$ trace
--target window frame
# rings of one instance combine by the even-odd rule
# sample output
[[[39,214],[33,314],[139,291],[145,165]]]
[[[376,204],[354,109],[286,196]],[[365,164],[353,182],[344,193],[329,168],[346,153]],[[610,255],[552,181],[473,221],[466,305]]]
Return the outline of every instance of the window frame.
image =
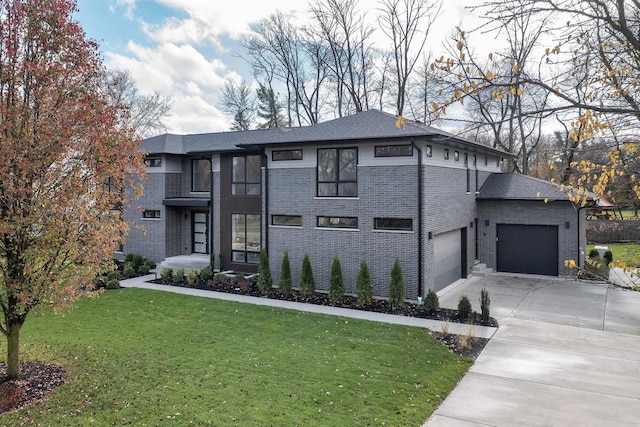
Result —
[[[288,215],[276,214],[272,214],[271,217],[271,226],[288,227],[301,228],[302,226],[302,216],[300,215]],[[280,218],[299,219],[299,224],[286,223],[285,221],[278,223],[276,222],[276,218]]]
[[[373,224],[374,222],[374,230],[379,231],[385,231],[406,232],[413,232],[413,218],[402,218],[380,217],[374,217]],[[384,226],[379,224],[379,221],[409,221],[409,227],[404,227],[398,226],[396,227],[389,225]]]
[[[317,148],[316,175],[316,197],[325,198],[339,197],[342,198],[358,198],[358,147],[338,147],[336,148]],[[321,151],[328,151],[332,150],[336,151],[335,160],[335,180],[320,180],[320,167]],[[340,174],[340,169],[341,153],[347,151],[351,151],[352,149],[355,153],[355,179],[341,179]],[[347,184],[354,184],[355,188],[355,194],[344,195],[340,195],[340,186]],[[330,185],[334,185],[334,191],[329,195],[320,195],[320,185]]]
[[[413,146],[410,144],[391,144],[389,145],[382,145],[374,146],[374,157],[378,158],[399,157],[413,157]],[[401,153],[393,152],[394,149],[405,149],[408,148],[410,153]],[[379,150],[387,150],[387,153],[379,152]]]
[[[276,162],[281,161],[299,161],[303,160],[303,150],[301,149],[292,149],[288,150],[273,150],[272,153],[272,161]],[[281,154],[283,153],[288,153],[292,154],[295,153],[299,153],[299,158],[293,156],[290,158],[275,158],[278,156],[275,154]]]
[[[432,157],[433,151],[432,147],[431,145],[427,145],[426,148],[426,157]]]
[[[359,222],[358,217],[351,217],[329,216],[323,216],[321,215],[316,217],[316,228],[333,229],[340,229],[355,230],[359,229]],[[349,225],[349,224],[342,225],[338,224],[321,224],[321,220],[326,219],[330,221],[336,219],[339,223],[345,220],[355,220],[355,225],[353,224]]]
[[[210,166],[208,159],[197,158],[199,159],[191,159],[191,192],[204,193],[210,192],[211,179]],[[202,172],[201,167],[195,167],[201,163],[207,166],[205,175]],[[203,183],[205,188],[201,189],[200,186],[196,186],[196,183],[200,183],[200,181],[196,178],[201,176],[201,183]]]
[[[262,247],[262,215],[253,213],[231,213],[231,227],[230,234],[231,240],[230,244],[231,258],[231,263],[256,265],[259,264],[260,255]],[[259,225],[259,229],[258,233],[259,239],[257,250],[249,250],[247,219],[250,217],[257,217],[257,221]],[[235,224],[234,219],[235,216],[240,216],[244,217],[244,249],[242,250],[234,248],[234,238],[236,238],[234,229]],[[234,258],[234,254],[238,254],[243,253],[243,261],[239,261]],[[254,261],[249,261],[249,254],[253,255]]]
[[[241,155],[233,155],[231,158],[231,180],[230,178],[231,186],[230,193],[232,196],[251,197],[260,197],[262,193],[262,160],[260,154],[243,154]],[[248,157],[254,157],[258,158],[259,165],[258,176],[259,181],[248,181]],[[243,180],[239,181],[235,181],[235,158],[244,158],[242,176],[243,174]],[[257,194],[248,194],[247,190],[250,186],[258,189]],[[240,193],[236,193],[236,188],[243,188],[244,192]]]
[[[144,163],[147,168],[157,168],[162,167],[162,158],[160,157],[149,157],[144,160]]]
[[[446,148],[444,150],[444,160],[449,160],[449,150],[450,149]]]
[[[142,219],[148,220],[150,219],[154,220],[158,220],[161,219],[161,211],[158,209],[144,209],[142,212]],[[153,213],[152,217],[151,213]]]

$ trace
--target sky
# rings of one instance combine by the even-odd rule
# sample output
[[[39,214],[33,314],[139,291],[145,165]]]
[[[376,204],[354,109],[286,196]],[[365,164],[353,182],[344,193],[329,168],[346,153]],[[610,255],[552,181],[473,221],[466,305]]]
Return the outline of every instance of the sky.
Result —
[[[94,0],[77,0],[79,12],[75,16],[84,29],[88,37],[98,42],[106,66],[111,69],[129,70],[140,92],[151,94],[157,92],[173,100],[171,115],[164,120],[168,132],[178,134],[214,132],[229,130],[231,120],[216,108],[226,78],[251,80],[251,69],[242,57],[243,51],[238,39],[249,30],[250,24],[268,16],[278,10],[284,13],[291,13],[303,23],[310,0]],[[463,6],[470,4],[472,0],[444,0],[443,13],[430,40],[432,52],[439,53],[443,37],[451,32],[455,25],[471,26],[479,21]],[[373,20],[379,0],[359,0],[361,9],[369,11],[368,16]],[[388,44],[386,40],[380,38],[380,43]],[[385,37],[379,33],[376,37]]]

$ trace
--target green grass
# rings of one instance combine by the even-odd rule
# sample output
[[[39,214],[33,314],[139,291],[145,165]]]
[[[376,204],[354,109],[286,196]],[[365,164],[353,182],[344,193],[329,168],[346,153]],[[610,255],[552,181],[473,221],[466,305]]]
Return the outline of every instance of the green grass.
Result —
[[[612,251],[614,264],[620,261],[624,261],[627,266],[640,266],[640,244],[622,244],[610,243],[608,244],[597,244],[600,246],[606,246]],[[586,255],[588,256],[589,252],[597,245],[591,244],[587,246],[587,251]]]
[[[28,318],[21,335],[23,360],[38,360],[62,365],[67,372],[67,381],[54,394],[35,406],[0,416],[0,425],[136,425],[345,426],[370,425],[419,426],[446,396],[473,362],[452,354],[430,337],[424,329],[349,319],[137,289],[122,289],[108,292],[96,299],[83,300],[63,315],[44,314]],[[2,361],[6,355],[6,342],[2,339],[0,346]]]

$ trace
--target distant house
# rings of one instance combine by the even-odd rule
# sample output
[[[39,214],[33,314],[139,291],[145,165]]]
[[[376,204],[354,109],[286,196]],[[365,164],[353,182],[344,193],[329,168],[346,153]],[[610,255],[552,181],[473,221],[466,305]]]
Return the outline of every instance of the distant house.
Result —
[[[402,129],[395,127],[396,117],[374,110],[305,127],[184,135],[166,134],[146,139],[142,146],[147,153],[147,179],[143,197],[125,211],[125,220],[133,225],[142,225],[145,232],[133,226],[122,252],[135,252],[157,261],[188,254],[214,260],[214,267],[245,273],[256,272],[261,249],[267,250],[276,284],[283,255],[288,250],[294,279],[298,279],[304,254],[310,255],[318,288],[328,288],[331,260],[336,256],[341,259],[347,292],[355,292],[355,282],[361,259],[369,263],[376,295],[387,296],[391,266],[397,257],[403,268],[407,298],[415,298],[431,289],[439,290],[461,278],[466,278],[478,262],[500,271],[556,275],[566,273],[563,259],[578,259],[585,246],[583,210],[577,208],[550,183],[523,176],[501,173],[501,166],[508,153],[409,120]]]

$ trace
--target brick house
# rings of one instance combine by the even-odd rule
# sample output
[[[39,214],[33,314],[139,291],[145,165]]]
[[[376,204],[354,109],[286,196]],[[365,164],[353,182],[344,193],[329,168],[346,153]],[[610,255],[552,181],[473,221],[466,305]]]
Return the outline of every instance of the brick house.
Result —
[[[249,273],[256,272],[261,248],[267,250],[275,283],[279,279],[281,259],[288,250],[294,281],[298,280],[304,255],[310,256],[318,289],[328,288],[331,261],[336,255],[341,261],[347,292],[353,292],[361,259],[368,261],[376,295],[387,296],[390,271],[396,257],[402,262],[407,298],[414,298],[468,276],[478,261],[495,270],[558,275],[566,272],[563,259],[579,259],[587,241],[584,235],[584,211],[577,208],[550,183],[523,176],[501,173],[502,162],[509,154],[416,122],[407,122],[402,129],[395,127],[396,117],[377,110],[372,110],[307,127],[255,130],[189,135],[161,135],[143,140],[148,173],[144,196],[124,212],[126,222],[144,227],[145,232],[132,226],[122,253],[135,252],[160,262],[174,256],[195,255],[213,263],[215,268]],[[524,249],[517,258],[511,257],[514,245]],[[520,235],[526,236],[527,245],[516,244]]]

